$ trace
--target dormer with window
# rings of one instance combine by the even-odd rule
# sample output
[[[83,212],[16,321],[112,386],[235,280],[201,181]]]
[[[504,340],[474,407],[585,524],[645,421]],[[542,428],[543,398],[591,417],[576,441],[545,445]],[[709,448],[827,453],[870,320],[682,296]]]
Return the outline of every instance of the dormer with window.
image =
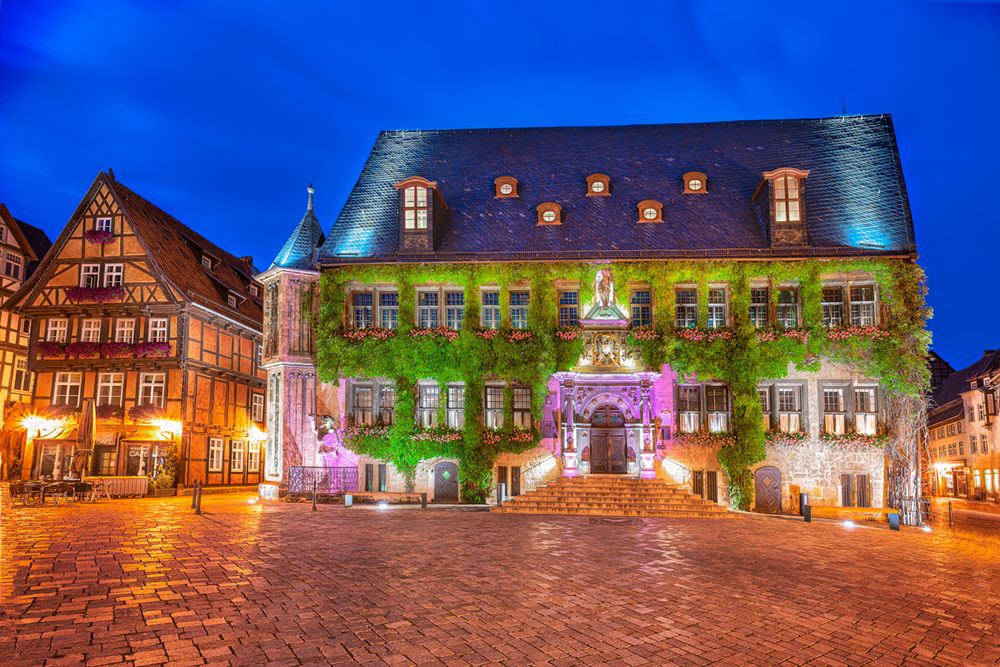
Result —
[[[662,203],[656,200],[649,199],[639,202],[637,206],[639,223],[663,223],[662,210]]]
[[[216,258],[205,252],[201,253],[200,261],[201,265],[206,269],[211,270],[215,267],[218,262]]]
[[[707,179],[706,174],[699,172],[689,172],[682,175],[683,189],[683,194],[707,194]]]
[[[591,197],[610,196],[610,178],[606,174],[596,173],[588,176],[586,180],[587,184],[587,191],[586,196]]]
[[[767,194],[769,233],[771,246],[788,246],[805,245],[807,241],[807,232],[805,224],[805,181],[810,171],[786,167],[763,173],[763,179],[754,194],[754,200],[763,207],[764,201],[760,198]]]
[[[437,190],[437,183],[418,176],[414,176],[394,184],[398,194],[398,205],[400,240],[400,250],[414,252],[433,252],[436,223],[440,216],[435,213],[438,208],[442,211],[446,208],[443,200]]]
[[[511,199],[518,198],[518,180],[512,176],[501,176],[495,179],[495,194],[496,198],[507,199]]]
[[[559,225],[562,221],[562,216],[561,207],[558,203],[550,202],[539,204],[536,208],[538,219],[537,225]]]

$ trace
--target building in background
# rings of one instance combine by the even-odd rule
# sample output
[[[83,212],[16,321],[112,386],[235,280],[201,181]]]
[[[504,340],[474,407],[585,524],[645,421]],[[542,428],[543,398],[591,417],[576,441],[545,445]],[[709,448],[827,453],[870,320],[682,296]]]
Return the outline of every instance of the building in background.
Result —
[[[9,312],[32,319],[28,365],[36,377],[32,395],[32,414],[23,423],[29,434],[22,477],[55,478],[84,475],[138,478],[166,473],[184,486],[197,480],[210,485],[257,485],[265,458],[264,425],[264,371],[260,368],[262,295],[250,258],[236,258],[117,181],[111,171],[99,174],[38,269],[5,306]],[[98,431],[92,449],[80,451],[76,424],[92,400]]]
[[[33,380],[27,361],[30,320],[5,310],[0,310],[0,425],[4,426],[0,438],[0,479],[7,479],[11,471],[11,464],[18,465],[25,435],[17,422],[24,414],[23,406],[30,402]],[[33,272],[51,245],[51,241],[42,230],[14,217],[4,204],[0,202],[0,307],[4,304]]]
[[[817,505],[884,507],[890,495],[886,469],[900,474],[899,498],[916,496],[916,436],[895,400],[901,392],[915,398],[926,385],[925,322],[910,212],[890,118],[880,117],[619,127],[382,132],[336,222],[325,236],[310,208],[261,280],[265,285],[265,366],[269,371],[270,481],[292,483],[309,466],[349,472],[362,491],[426,491],[434,500],[484,500],[502,483],[514,495],[545,481],[594,473],[684,484],[709,500],[772,513],[795,510],[803,492]]]
[[[996,350],[987,350],[979,360],[967,367],[954,372],[945,379],[932,398],[932,407],[928,415],[929,447],[931,466],[931,491],[934,495],[996,501],[1000,500],[1000,429],[997,417],[998,406],[997,389],[1000,384],[1000,353]]]

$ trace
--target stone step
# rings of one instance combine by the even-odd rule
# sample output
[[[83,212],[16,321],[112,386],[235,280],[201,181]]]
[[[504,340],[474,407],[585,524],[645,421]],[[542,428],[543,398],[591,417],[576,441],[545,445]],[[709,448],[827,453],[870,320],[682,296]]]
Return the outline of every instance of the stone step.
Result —
[[[712,519],[730,519],[738,516],[727,511],[711,512],[695,510],[623,510],[619,511],[597,510],[591,510],[584,508],[517,508],[506,506],[491,508],[491,512],[512,514],[549,515],[619,516],[624,517],[653,518],[689,518]]]
[[[611,513],[628,512],[683,512],[724,513],[728,511],[724,508],[717,506],[659,505],[654,504],[650,505],[637,504],[633,505],[608,505],[587,503],[571,504],[523,503],[516,504],[505,504],[504,507],[517,510],[531,510],[535,511],[550,510],[559,510],[589,512],[607,512]]]

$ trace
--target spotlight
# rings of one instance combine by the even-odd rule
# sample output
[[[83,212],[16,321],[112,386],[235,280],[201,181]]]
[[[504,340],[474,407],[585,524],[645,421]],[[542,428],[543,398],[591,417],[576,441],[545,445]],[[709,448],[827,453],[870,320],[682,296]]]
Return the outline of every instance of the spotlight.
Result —
[[[856,527],[854,522],[849,520],[845,520],[844,522],[843,520],[843,526],[846,528],[852,528]]]
[[[932,530],[931,526],[927,525],[925,525],[921,527],[921,530],[928,533],[932,532]]]
[[[389,504],[385,501],[381,501],[377,503],[377,509],[381,510],[385,510],[389,508]]]
[[[254,497],[252,497],[247,499],[247,503],[251,505],[255,504],[258,502],[258,498]]]

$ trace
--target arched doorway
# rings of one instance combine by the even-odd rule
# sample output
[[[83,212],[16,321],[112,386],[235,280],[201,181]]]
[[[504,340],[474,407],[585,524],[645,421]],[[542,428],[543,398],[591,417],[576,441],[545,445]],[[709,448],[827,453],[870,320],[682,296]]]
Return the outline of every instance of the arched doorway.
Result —
[[[763,513],[781,513],[782,488],[780,471],[776,468],[771,466],[765,466],[756,470],[754,474],[755,484],[755,511]]]
[[[439,502],[457,502],[459,498],[458,475],[458,469],[456,463],[443,461],[436,464],[434,468],[434,501]]]
[[[590,473],[601,473],[624,474],[627,470],[625,423],[623,414],[615,408],[608,405],[604,405],[597,408],[592,416],[590,436]]]

